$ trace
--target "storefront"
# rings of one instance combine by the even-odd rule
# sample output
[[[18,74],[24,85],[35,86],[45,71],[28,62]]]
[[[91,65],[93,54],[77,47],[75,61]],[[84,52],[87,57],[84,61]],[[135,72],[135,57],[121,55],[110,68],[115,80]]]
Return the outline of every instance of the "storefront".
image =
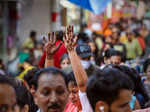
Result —
[[[0,2],[0,58],[4,60],[6,63],[7,59],[8,54],[9,56],[9,51],[12,49],[15,44],[16,36],[17,22],[18,18],[17,9],[17,1],[15,0],[3,0],[1,1]]]

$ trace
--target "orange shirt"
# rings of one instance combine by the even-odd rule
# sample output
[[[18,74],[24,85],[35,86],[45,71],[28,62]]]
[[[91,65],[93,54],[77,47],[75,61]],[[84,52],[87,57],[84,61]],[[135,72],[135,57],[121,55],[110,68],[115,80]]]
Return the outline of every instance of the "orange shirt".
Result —
[[[104,32],[104,36],[107,36],[105,37],[112,35],[112,31],[110,29],[106,29]]]

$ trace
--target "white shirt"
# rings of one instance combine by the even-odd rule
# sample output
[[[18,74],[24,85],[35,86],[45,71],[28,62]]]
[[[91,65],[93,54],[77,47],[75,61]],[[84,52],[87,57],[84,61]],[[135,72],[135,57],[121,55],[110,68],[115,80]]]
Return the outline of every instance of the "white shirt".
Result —
[[[90,104],[86,94],[85,92],[81,92],[79,89],[79,96],[82,107],[82,112],[93,112],[93,111]]]

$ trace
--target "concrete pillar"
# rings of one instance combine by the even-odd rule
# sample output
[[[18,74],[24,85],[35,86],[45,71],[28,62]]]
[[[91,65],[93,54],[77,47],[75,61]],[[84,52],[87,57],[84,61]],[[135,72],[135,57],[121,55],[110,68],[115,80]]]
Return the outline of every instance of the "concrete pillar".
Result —
[[[51,6],[50,4],[51,8],[50,11],[51,9],[51,31],[57,31],[61,29],[61,18],[60,13],[61,11],[60,0],[50,0],[51,2]]]

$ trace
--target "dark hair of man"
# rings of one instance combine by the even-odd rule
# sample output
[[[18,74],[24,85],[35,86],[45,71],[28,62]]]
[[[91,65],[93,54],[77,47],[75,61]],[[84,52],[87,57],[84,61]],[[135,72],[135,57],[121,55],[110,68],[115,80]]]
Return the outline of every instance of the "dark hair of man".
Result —
[[[56,39],[59,40],[63,41],[63,34],[64,36],[63,31],[56,31],[55,35],[56,33]]]
[[[31,31],[30,33],[30,37],[35,37],[36,35],[36,31]]]
[[[125,75],[126,75],[131,79],[135,86],[134,90],[135,94],[141,94],[144,98],[144,99],[146,102],[150,100],[150,99],[147,93],[146,92],[145,88],[141,80],[141,78],[137,71],[135,69],[127,67],[128,66],[121,65],[119,66],[114,67],[125,73]],[[144,104],[140,105],[143,106],[143,105]]]
[[[143,64],[143,70],[146,74],[147,69],[150,64],[150,59],[146,59],[144,63]]]
[[[46,73],[48,74],[46,75],[56,75],[54,76],[59,75],[61,75],[63,78],[65,82],[67,88],[67,75],[61,70],[55,67],[50,67],[48,68],[40,69],[36,74],[34,77],[34,86],[36,91],[38,88],[38,81],[40,77]]]
[[[120,51],[114,50],[113,51],[111,56],[118,56],[122,57],[122,53]]]
[[[33,84],[34,86],[34,79],[35,73],[39,71],[39,69],[38,68],[34,68],[30,70],[25,74],[24,79],[26,81],[30,88],[32,87]]]
[[[113,44],[108,42],[105,42],[105,46],[108,45],[111,47],[109,48],[113,48]]]
[[[112,56],[112,54],[114,51],[114,49],[112,48],[109,49],[104,52],[104,56],[107,60],[108,59]]]
[[[77,83],[73,72],[69,72],[71,73],[67,74],[67,85],[71,82],[75,85],[73,86],[77,86]]]
[[[0,73],[0,85],[5,84],[7,84],[13,87],[14,89],[15,84],[14,80],[11,80],[14,78],[12,78],[7,75],[1,75]]]
[[[86,43],[88,43],[86,42],[90,39],[89,38],[87,34],[82,32],[83,33],[79,33],[78,35],[78,39],[84,40],[82,41]]]
[[[87,91],[87,96],[91,105],[93,109],[95,109],[96,103],[99,101],[105,101],[108,105],[112,106],[110,105],[119,97],[119,93],[120,91],[125,89],[128,90],[133,90],[134,86],[134,85],[128,76],[126,75],[122,72],[114,68],[107,68],[104,70],[100,71],[96,71],[89,79],[87,84],[87,88],[86,93]]]
[[[31,94],[24,85],[25,84],[20,85],[22,84],[18,85],[17,84],[15,88],[16,92],[17,100],[17,105],[21,108],[19,109],[23,109],[24,106],[27,105],[29,106],[29,112],[36,112],[37,111],[37,107],[34,103],[34,102],[33,98]]]

